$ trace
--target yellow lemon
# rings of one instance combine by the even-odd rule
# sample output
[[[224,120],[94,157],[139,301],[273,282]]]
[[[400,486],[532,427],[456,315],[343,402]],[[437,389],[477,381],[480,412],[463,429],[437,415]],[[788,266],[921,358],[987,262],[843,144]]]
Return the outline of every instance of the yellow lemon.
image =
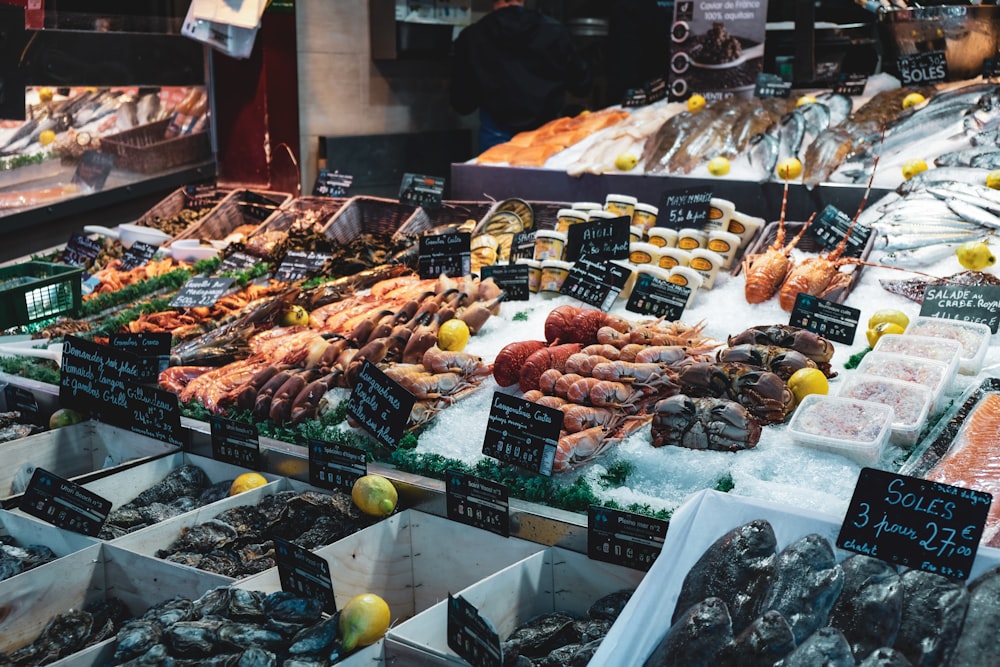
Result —
[[[902,169],[902,174],[904,179],[908,180],[917,174],[927,170],[929,165],[923,159],[918,159],[916,160],[912,160],[905,163]]]
[[[914,92],[906,95],[902,101],[902,108],[905,109],[909,108],[913,106],[918,105],[925,101],[925,98],[922,94]]]
[[[987,187],[994,189],[1000,189],[1000,169],[991,171],[987,176],[985,183]]]
[[[904,329],[909,325],[909,318],[906,313],[897,309],[886,308],[878,310],[870,316],[867,326],[871,329],[882,323],[892,323],[897,325]]]
[[[903,334],[905,328],[893,322],[882,322],[866,331],[866,336],[869,346],[873,348],[882,335],[889,333],[894,334]]]
[[[39,141],[40,145],[44,147],[49,145],[55,140],[56,136],[54,131],[50,130],[43,130],[39,135]]]
[[[380,639],[387,632],[391,619],[391,613],[388,605],[384,599],[374,593],[364,593],[353,597],[340,611],[338,626],[342,645],[346,651],[350,652],[356,648],[371,645]]]
[[[797,99],[796,103],[796,107],[814,103],[817,101],[816,97],[809,95],[803,95]]]
[[[383,517],[390,515],[395,509],[398,501],[398,494],[392,482],[383,476],[375,474],[368,474],[357,479],[353,485],[351,495],[353,501],[360,511],[370,516]]]
[[[302,306],[296,305],[292,305],[282,313],[278,320],[278,324],[283,327],[292,326],[309,326],[309,314]]]
[[[827,394],[829,390],[829,383],[824,373],[820,370],[816,368],[803,368],[794,372],[788,379],[787,384],[798,402],[801,402],[804,397],[811,394]]]
[[[240,475],[234,480],[230,488],[229,496],[237,495],[246,491],[266,485],[268,482],[263,476],[255,472],[249,472]]]
[[[54,91],[49,87],[43,87],[38,90],[39,101],[42,103],[50,102],[54,96]]]
[[[638,164],[638,158],[632,153],[622,153],[615,159],[615,168],[621,171],[630,171]]]
[[[463,321],[459,319],[450,319],[441,325],[438,332],[437,344],[440,349],[446,351],[460,351],[464,349],[470,337],[470,330],[467,324]]]
[[[798,158],[792,157],[783,160],[779,162],[776,168],[777,175],[783,180],[793,180],[799,177],[802,171],[802,163]]]
[[[722,156],[718,156],[710,160],[707,167],[710,174],[717,176],[723,176],[729,173],[730,169],[730,163],[728,159]]]
[[[993,265],[996,262],[996,258],[986,243],[981,241],[974,241],[961,244],[956,250],[956,255],[959,262],[964,268],[975,271],[979,271]]]
[[[688,112],[696,113],[702,110],[706,104],[706,100],[701,94],[693,94],[688,99],[686,103]]]

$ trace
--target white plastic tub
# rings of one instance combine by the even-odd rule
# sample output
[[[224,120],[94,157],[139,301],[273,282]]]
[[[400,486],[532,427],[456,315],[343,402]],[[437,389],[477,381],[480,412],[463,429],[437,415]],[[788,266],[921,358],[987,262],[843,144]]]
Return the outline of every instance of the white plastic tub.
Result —
[[[909,334],[956,340],[961,344],[962,350],[959,362],[959,371],[963,374],[977,375],[981,369],[992,335],[991,328],[987,324],[923,316],[912,319],[905,332]]]
[[[893,408],[883,404],[835,396],[813,394],[805,397],[797,407],[788,426],[788,432],[796,443],[817,449],[843,455],[863,464],[873,465],[878,462],[890,434],[893,418]]]
[[[907,355],[873,351],[867,354],[857,368],[858,373],[873,375],[921,384],[928,387],[932,392],[931,413],[935,412],[941,404],[941,398],[954,379],[954,370],[943,362]]]
[[[932,396],[929,388],[920,384],[876,376],[861,374],[854,374],[847,377],[842,384],[838,395],[842,397],[875,402],[890,406],[893,410],[893,416],[890,441],[900,446],[909,447],[915,445],[929,413]]]

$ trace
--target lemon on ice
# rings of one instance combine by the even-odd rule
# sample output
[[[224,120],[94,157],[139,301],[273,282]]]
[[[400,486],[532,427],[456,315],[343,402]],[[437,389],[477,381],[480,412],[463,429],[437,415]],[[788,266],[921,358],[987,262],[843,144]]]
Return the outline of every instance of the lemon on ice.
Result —
[[[38,138],[40,145],[44,147],[49,145],[55,140],[56,136],[54,130],[45,130],[40,133]]]
[[[234,480],[230,488],[229,496],[237,495],[246,491],[266,485],[268,481],[263,476],[255,472],[249,472],[240,475]]]
[[[866,336],[869,346],[873,348],[881,337],[886,334],[903,334],[905,328],[893,322],[882,322],[870,328],[866,332]]]
[[[615,168],[621,171],[629,171],[635,168],[638,162],[637,156],[633,153],[622,153],[615,159]]]
[[[909,325],[909,316],[901,310],[888,308],[878,310],[870,316],[868,323],[868,328],[874,328],[878,325],[884,323],[892,323],[897,325],[904,329]]]
[[[783,180],[793,180],[799,177],[802,171],[802,163],[798,158],[790,157],[779,162],[776,168],[777,175]]]
[[[1000,189],[1000,169],[991,171],[987,176],[985,183],[987,187],[994,189]]]
[[[438,333],[437,345],[442,350],[455,352],[464,349],[469,340],[471,334],[468,325],[463,321],[459,319],[450,319],[440,326]]]
[[[809,95],[803,95],[797,99],[796,103],[796,107],[814,103],[817,101],[816,97]]]
[[[906,95],[902,101],[902,108],[905,109],[918,105],[925,101],[925,98],[922,94],[914,92]]]
[[[715,176],[723,176],[729,173],[730,169],[730,161],[726,158],[722,156],[718,156],[709,161],[707,166],[709,173]]]
[[[827,394],[829,390],[829,383],[824,373],[820,370],[816,368],[801,368],[793,373],[788,379],[787,384],[798,402],[801,402],[804,397],[811,394]]]
[[[376,642],[385,634],[389,627],[391,619],[391,613],[388,605],[384,599],[374,593],[363,593],[351,598],[340,611],[338,625],[342,645],[347,652],[351,651],[358,647],[368,646]]]
[[[698,112],[706,105],[706,100],[701,94],[692,94],[687,101],[687,110],[692,113]]]
[[[981,241],[972,241],[961,244],[956,250],[956,255],[959,262],[964,268],[975,271],[979,271],[995,264],[996,258],[986,243]]]
[[[308,326],[309,322],[309,314],[302,306],[296,305],[292,305],[280,315],[279,322],[279,326]]]
[[[917,160],[912,160],[905,163],[902,169],[902,174],[904,179],[908,180],[917,174],[927,170],[929,165],[923,159],[915,159]]]
[[[353,485],[351,495],[353,501],[360,511],[370,516],[383,517],[390,515],[395,509],[398,501],[398,494],[392,482],[383,476],[375,474],[368,474],[357,479]]]

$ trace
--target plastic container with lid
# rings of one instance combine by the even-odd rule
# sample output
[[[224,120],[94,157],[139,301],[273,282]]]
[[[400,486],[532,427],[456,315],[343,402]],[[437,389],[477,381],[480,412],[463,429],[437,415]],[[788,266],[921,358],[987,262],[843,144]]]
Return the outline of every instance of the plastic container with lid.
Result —
[[[557,213],[557,222],[556,231],[561,232],[567,232],[571,225],[589,221],[589,213],[586,211],[569,208],[567,209],[559,209]]]
[[[636,265],[649,264],[658,265],[663,248],[650,243],[638,242],[631,242],[629,248],[629,261]]]
[[[541,262],[540,292],[558,293],[573,266],[572,262],[551,259]]]
[[[841,385],[839,396],[884,404],[893,409],[892,432],[889,440],[900,446],[909,447],[915,445],[929,414],[932,397],[931,389],[925,385],[884,377],[856,373],[847,377]]]
[[[843,397],[818,394],[812,394],[805,397],[796,408],[788,427],[789,434],[796,443],[813,448],[846,456],[861,464],[872,465],[877,463],[889,438],[893,421],[893,409],[885,404]]]
[[[735,205],[730,201],[719,198],[711,197],[710,201],[706,231],[728,231],[729,222],[735,210]]]
[[[941,402],[941,397],[954,379],[954,369],[943,362],[907,355],[873,351],[866,355],[857,368],[858,373],[873,375],[917,383],[927,386],[932,392],[931,413],[935,412]]]
[[[678,231],[677,247],[686,250],[690,251],[697,248],[707,248],[707,233],[697,228],[683,228]]]
[[[562,260],[567,239],[567,234],[552,230],[538,230],[535,235],[535,242],[533,259],[540,262],[551,259]]]
[[[540,288],[542,273],[542,263],[534,260],[521,259],[516,263],[525,264],[528,268],[528,275],[529,293],[537,293]]]
[[[872,351],[901,354],[940,361],[948,365],[949,369],[948,373],[952,376],[958,371],[962,348],[960,342],[956,340],[909,334],[896,334],[886,333],[879,337]]]
[[[960,343],[962,350],[959,359],[959,373],[977,375],[981,369],[993,333],[987,324],[924,316],[919,316],[911,320],[904,333],[909,334],[956,340]]]
[[[713,288],[716,277],[724,262],[724,258],[716,252],[701,248],[697,248],[690,251],[690,260],[688,265],[702,275],[703,281],[702,288],[708,290]]]
[[[671,247],[660,248],[660,255],[658,260],[658,264],[661,268],[670,270],[676,266],[687,267],[690,263],[691,257],[691,253],[687,251]]]
[[[653,227],[648,230],[647,235],[649,242],[661,247],[677,247],[678,231],[672,228],[658,227]]]
[[[735,210],[731,216],[726,231],[738,235],[741,239],[742,246],[746,246],[757,233],[764,226],[765,222],[762,218],[747,215]]]
[[[602,204],[595,202],[576,202],[571,204],[571,208],[582,211],[590,212],[603,210]]]
[[[658,214],[658,207],[653,205],[642,203],[636,203],[632,218],[633,224],[637,225],[641,225],[646,232],[655,225]]]
[[[728,270],[731,266],[737,252],[741,244],[740,237],[734,234],[724,231],[714,230],[709,232],[708,239],[707,249],[717,253],[723,258],[722,268]]]
[[[631,218],[638,202],[637,198],[633,196],[620,194],[608,194],[605,201],[604,210],[614,213],[618,216],[625,216]]]

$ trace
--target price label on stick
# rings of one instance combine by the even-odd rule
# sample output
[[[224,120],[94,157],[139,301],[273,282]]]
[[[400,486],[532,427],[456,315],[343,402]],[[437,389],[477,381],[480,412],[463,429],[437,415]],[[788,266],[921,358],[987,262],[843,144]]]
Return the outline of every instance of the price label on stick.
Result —
[[[591,505],[588,510],[588,556],[592,559],[616,564],[647,572],[661,551],[668,525],[667,521],[595,505]]]
[[[215,274],[219,274],[243,271],[252,268],[263,261],[260,258],[238,251],[226,257],[220,264]]]
[[[568,231],[565,252],[566,261],[573,262],[584,256],[599,257],[603,259],[624,259],[628,257],[630,242],[630,217],[625,216],[617,218],[601,220],[597,222],[578,223],[570,226]]]
[[[406,428],[410,413],[415,402],[415,397],[369,361],[365,360],[359,372],[358,377],[347,404],[347,413],[381,443],[393,449],[397,448]]]
[[[801,292],[797,295],[789,321],[790,325],[799,327],[820,335],[831,340],[849,345],[853,344],[860,315],[860,310]]]
[[[320,169],[312,192],[313,196],[332,197],[330,198],[346,197],[353,182],[353,176],[348,174],[343,174],[337,171],[330,172],[328,169]]]
[[[333,490],[346,490],[349,494],[357,480],[367,474],[367,457],[364,450],[346,445],[314,439],[308,441],[310,483],[321,488]]]
[[[112,348],[126,351],[136,355],[142,361],[142,381],[155,383],[160,372],[168,366],[171,349],[172,335],[168,332],[148,332],[139,334],[123,333],[109,333],[109,344]]]
[[[16,411],[20,413],[21,418],[36,423],[40,423],[40,418],[38,405],[34,394],[29,390],[10,384],[4,385],[4,398],[7,411]]]
[[[446,475],[446,495],[447,517],[451,520],[495,533],[508,538],[510,533],[509,504],[509,493],[507,487],[497,482],[465,474],[455,470],[447,470]]]
[[[898,57],[896,63],[904,86],[916,85],[922,85],[944,81],[948,76],[948,69],[946,57],[944,51],[937,50]]]
[[[540,405],[517,397],[495,391],[492,403],[482,450],[483,454],[546,476],[551,476],[560,431],[562,427],[563,414],[560,410]]]
[[[273,537],[275,559],[282,590],[306,598],[321,601],[324,613],[333,614],[337,611],[329,563],[322,557],[285,539]]]
[[[438,277],[442,274],[453,277],[467,276],[471,271],[471,234],[466,231],[452,234],[430,234],[422,236],[419,241],[418,271],[421,277],[427,279],[433,279]]]
[[[76,266],[83,266],[97,257],[103,246],[101,240],[93,239],[78,232],[74,232],[67,243],[63,253],[63,262]]]
[[[560,294],[571,296],[607,312],[612,306],[631,275],[631,268],[609,261],[591,261],[589,257],[581,257],[574,264],[560,289]]]
[[[759,73],[755,83],[754,96],[760,99],[777,98],[787,98],[791,95],[792,81],[786,81],[778,75],[770,73]]]
[[[481,616],[476,607],[460,596],[452,596],[449,592],[447,614],[447,645],[470,664],[479,667],[502,667],[503,662],[499,635],[493,625],[485,618]]]
[[[112,502],[91,492],[83,487],[41,468],[36,469],[18,505],[22,511],[55,526],[93,537],[98,535],[112,507]]]
[[[128,271],[137,267],[147,264],[157,252],[159,246],[149,244],[139,241],[135,241],[132,246],[125,250],[120,261],[120,268],[124,271]]]
[[[259,436],[255,425],[238,422],[213,414],[210,419],[213,458],[219,461],[256,470],[260,470],[260,453]]]
[[[838,547],[875,557],[898,566],[920,569],[961,580],[968,579],[992,500],[991,494],[865,467],[861,472],[837,540]]]
[[[868,79],[867,75],[856,73],[842,73],[833,88],[833,93],[850,96],[858,96],[863,95]]]
[[[327,253],[291,250],[285,255],[274,276],[276,280],[283,282],[290,283],[302,280],[321,271],[332,256]]]
[[[832,205],[827,205],[820,213],[809,227],[807,233],[819,243],[825,250],[832,251],[838,248],[850,230],[850,234],[845,244],[843,257],[860,257],[873,231],[871,227],[861,224],[852,224],[852,218]]]

